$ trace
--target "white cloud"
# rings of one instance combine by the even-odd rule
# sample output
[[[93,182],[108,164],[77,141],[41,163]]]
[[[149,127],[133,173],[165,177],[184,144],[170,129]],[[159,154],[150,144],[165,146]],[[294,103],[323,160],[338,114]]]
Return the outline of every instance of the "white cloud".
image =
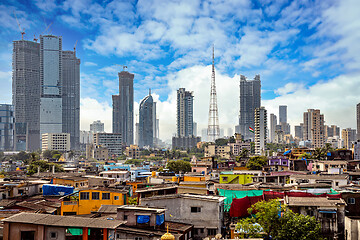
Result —
[[[355,114],[356,104],[360,102],[360,72],[340,76],[326,82],[320,82],[310,87],[297,89],[293,87],[289,87],[297,90],[287,93],[284,90],[284,94],[271,100],[262,101],[264,106],[267,108],[269,114],[272,113],[278,114],[278,105],[288,105],[288,118],[292,126],[301,122],[303,122],[303,113],[308,109],[319,109],[324,115],[326,124],[333,124],[338,125],[342,128],[350,127],[355,128],[356,126],[356,116]]]
[[[12,72],[10,71],[5,72],[1,71],[0,72],[0,80],[1,84],[0,93],[0,103],[10,103],[11,105],[12,97],[11,99],[12,94],[11,90],[12,78]]]
[[[80,117],[81,121],[80,128],[82,130],[89,130],[90,126],[90,125],[93,121],[100,120],[104,123],[105,131],[107,132],[111,132],[112,130],[112,107],[106,102],[100,102],[93,98],[87,97],[85,98],[81,98],[80,103]]]
[[[85,66],[89,67],[94,66],[98,66],[98,64],[93,62],[85,62],[84,65]]]
[[[304,86],[303,84],[299,83],[291,83],[293,82],[289,83],[282,87],[277,89],[277,90],[274,91],[275,93],[280,95],[284,95],[295,92],[296,91],[297,91],[301,90]]]

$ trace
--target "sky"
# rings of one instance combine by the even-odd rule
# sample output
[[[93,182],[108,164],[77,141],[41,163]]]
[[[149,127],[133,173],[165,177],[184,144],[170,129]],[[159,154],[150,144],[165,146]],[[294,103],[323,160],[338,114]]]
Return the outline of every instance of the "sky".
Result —
[[[30,40],[44,33],[63,36],[63,50],[73,50],[76,41],[77,56],[81,59],[81,130],[89,130],[89,124],[95,120],[104,121],[106,131],[111,132],[112,110],[112,95],[119,92],[117,72],[121,71],[124,64],[135,76],[134,83],[135,113],[140,102],[148,93],[150,88],[157,105],[157,115],[160,120],[160,139],[169,140],[176,131],[176,90],[181,87],[194,93],[194,121],[198,123],[198,135],[207,127],[210,96],[212,46],[215,45],[215,61],[217,96],[220,128],[233,130],[238,123],[239,107],[239,84],[240,74],[252,80],[256,74],[260,74],[262,83],[262,105],[271,113],[278,115],[278,105],[288,105],[288,120],[292,127],[302,121],[303,112],[310,108],[320,109],[325,116],[325,124],[334,124],[344,128],[356,126],[356,104],[360,102],[360,0],[292,0],[256,0],[143,0],[133,1],[105,0],[101,1],[89,0],[36,0],[32,1],[2,0],[0,4],[0,103],[11,103],[12,41],[21,39],[20,31],[14,16],[15,12],[21,26],[25,31],[25,39]]]

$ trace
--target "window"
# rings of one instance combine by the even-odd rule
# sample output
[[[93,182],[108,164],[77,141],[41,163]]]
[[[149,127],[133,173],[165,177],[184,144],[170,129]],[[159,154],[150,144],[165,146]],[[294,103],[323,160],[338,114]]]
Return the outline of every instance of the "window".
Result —
[[[50,232],[50,239],[57,239],[57,232]]]
[[[201,207],[191,207],[191,211],[192,213],[201,212]]]
[[[143,238],[141,237],[136,237],[133,239],[138,240],[143,240]]]
[[[127,220],[128,218],[128,216],[126,215],[124,215],[124,220]]]
[[[99,200],[100,198],[100,193],[98,192],[92,192],[92,200]]]
[[[80,195],[80,200],[89,200],[89,192],[81,192]]]
[[[338,186],[339,186],[339,182],[335,182],[335,185]]]
[[[194,228],[194,235],[198,235],[198,229],[196,228]]]
[[[228,181],[228,177],[222,177],[223,181]]]
[[[217,229],[208,229],[208,235],[216,235],[217,231]]]
[[[114,196],[114,200],[119,200],[119,196]]]
[[[110,200],[110,193],[102,193],[102,199],[105,200]]]
[[[348,204],[355,204],[355,198],[348,198],[347,200]]]

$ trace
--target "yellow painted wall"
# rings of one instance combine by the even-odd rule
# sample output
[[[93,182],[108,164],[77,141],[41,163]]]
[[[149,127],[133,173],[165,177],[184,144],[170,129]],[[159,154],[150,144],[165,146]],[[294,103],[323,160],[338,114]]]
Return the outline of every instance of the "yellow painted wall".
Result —
[[[79,192],[79,199],[75,202],[70,202],[62,201],[61,206],[61,216],[62,214],[63,216],[64,212],[76,212],[76,215],[89,214],[92,212],[96,212],[100,207],[102,205],[124,205],[124,198],[125,196],[121,193],[107,191],[91,190],[84,190]],[[80,197],[80,193],[82,192],[89,192],[89,200],[81,200]],[[99,200],[95,199],[92,199],[92,192],[99,192]],[[109,200],[105,199],[102,199],[102,193],[110,193],[110,198]],[[114,199],[117,198],[117,200]]]
[[[63,185],[68,186],[72,186],[76,188],[81,187],[87,187],[88,185],[88,180],[75,181],[75,180],[68,179],[64,179],[54,178],[53,180],[53,184]]]
[[[220,174],[220,179],[219,183],[221,184],[225,184],[229,183],[234,184],[243,184],[252,183],[252,176],[254,175],[246,174]]]
[[[196,182],[205,181],[205,177],[195,176],[184,176],[183,179],[184,182],[188,181],[191,182]]]

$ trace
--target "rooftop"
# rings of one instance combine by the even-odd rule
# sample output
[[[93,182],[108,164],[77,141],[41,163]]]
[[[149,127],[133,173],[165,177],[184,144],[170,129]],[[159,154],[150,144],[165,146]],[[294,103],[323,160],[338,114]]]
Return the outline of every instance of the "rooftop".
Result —
[[[143,206],[127,205],[124,205],[120,206],[116,209],[127,211],[145,212],[151,212],[161,214],[159,213],[164,213],[166,209],[162,208],[154,208]]]
[[[309,206],[328,207],[336,207],[339,205],[346,205],[345,201],[344,200],[340,198],[336,198],[332,199],[333,198],[317,197],[287,197],[286,200],[286,204],[288,204],[290,206]]]
[[[190,199],[207,201],[218,202],[222,201],[226,199],[226,197],[219,196],[213,195],[201,195],[185,193],[183,194],[172,194],[155,196],[151,197],[143,198],[142,201],[149,200],[163,199],[178,198],[185,198]]]
[[[311,175],[307,174],[309,175],[291,175],[290,178],[297,179],[320,179],[325,180],[332,179],[330,180],[341,179],[348,179],[348,175],[342,174],[327,174],[315,175]]]
[[[2,220],[3,222],[16,223],[21,223],[43,225],[49,226],[68,227],[82,227],[97,228],[101,228],[114,229],[126,223],[125,221],[113,220],[107,220],[92,218],[83,218],[68,216],[51,215],[47,214],[29,213],[22,212],[22,213],[17,214],[10,217]]]

